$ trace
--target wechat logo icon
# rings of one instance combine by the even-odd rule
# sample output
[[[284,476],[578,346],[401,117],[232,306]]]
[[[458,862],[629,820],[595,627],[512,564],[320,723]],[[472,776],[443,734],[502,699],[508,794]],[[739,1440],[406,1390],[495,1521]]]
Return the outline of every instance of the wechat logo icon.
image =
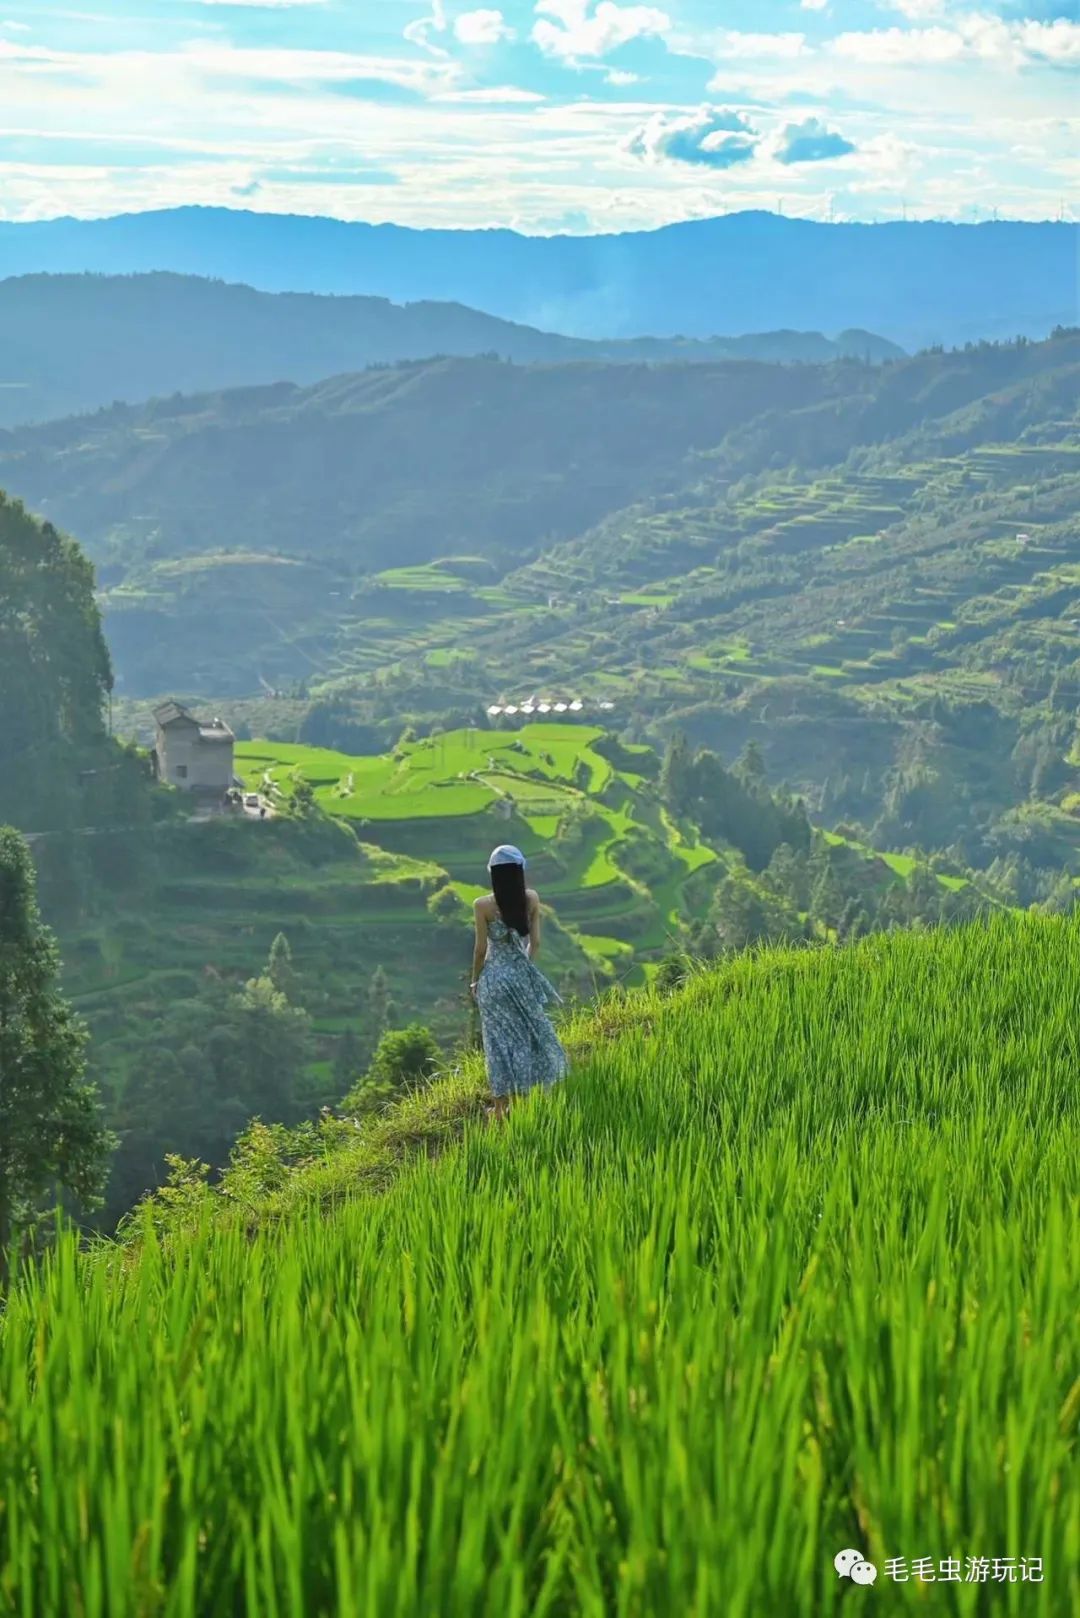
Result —
[[[861,1585],[872,1585],[877,1578],[877,1570],[874,1564],[864,1558],[862,1552],[854,1549],[845,1549],[834,1557],[834,1566],[840,1578],[849,1577],[853,1583]]]

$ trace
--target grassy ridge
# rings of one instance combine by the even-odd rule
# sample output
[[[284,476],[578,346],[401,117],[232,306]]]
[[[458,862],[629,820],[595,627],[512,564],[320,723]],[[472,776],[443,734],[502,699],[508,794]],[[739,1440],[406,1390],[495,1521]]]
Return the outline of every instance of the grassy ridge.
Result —
[[[1080,1604],[1080,1491],[1076,1475],[1080,1286],[1076,1001],[1080,992],[1080,925],[1075,919],[1002,917],[962,932],[877,936],[850,950],[741,957],[668,1002],[645,994],[574,1027],[575,1073],[561,1092],[525,1103],[498,1134],[470,1123],[480,1076],[470,1068],[410,1104],[448,1149],[382,1162],[383,1195],[326,1204],[364,1182],[354,1150],[313,1169],[288,1218],[266,1224],[204,1208],[195,1228],[161,1243],[149,1231],[126,1267],[108,1250],[80,1260],[68,1243],[10,1299],[0,1351],[0,1608],[34,1618],[220,1615],[424,1614],[832,1614],[849,1598],[891,1613],[1066,1615]],[[1044,1583],[879,1583],[864,1597],[836,1580],[831,1557],[849,1544],[873,1557],[1043,1556]]]

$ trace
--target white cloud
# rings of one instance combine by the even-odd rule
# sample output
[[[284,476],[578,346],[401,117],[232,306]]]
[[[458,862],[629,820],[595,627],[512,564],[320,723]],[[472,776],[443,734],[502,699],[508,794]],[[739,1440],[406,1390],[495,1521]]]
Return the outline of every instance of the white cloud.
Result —
[[[444,104],[506,106],[519,105],[536,105],[544,103],[547,98],[540,93],[513,86],[492,86],[440,93],[430,98],[433,103]]]
[[[281,48],[241,47],[217,40],[212,42],[196,41],[171,56],[157,56],[156,61],[166,66],[171,62],[182,68],[190,67],[204,76],[241,77],[270,84],[299,85],[334,85],[367,78],[419,90],[453,82],[461,76],[456,63],[426,63],[340,51]],[[156,60],[152,53],[132,53],[139,59],[149,62]],[[100,59],[107,65],[110,57]]]
[[[329,0],[195,0],[195,3],[205,6],[223,6],[231,8],[270,9],[291,9],[301,7],[321,6],[327,4]]]
[[[516,36],[513,28],[508,25],[501,11],[494,9],[480,9],[458,15],[454,23],[454,32],[457,39],[467,45],[485,46],[496,44],[504,40],[511,40]]]
[[[462,78],[457,63],[420,61],[348,52],[235,46],[220,38],[197,40],[173,52],[121,51],[96,53],[61,50],[0,38],[0,101],[7,116],[21,85],[35,84],[37,96],[48,95],[50,115],[57,116],[61,91],[84,99],[99,95],[110,108],[125,107],[131,127],[143,138],[170,118],[169,104],[176,98],[182,105],[194,98],[218,98],[214,109],[235,127],[245,122],[244,106],[229,103],[229,93],[219,81],[243,81],[264,97],[284,87],[313,93],[366,80],[424,94],[452,87]],[[248,106],[246,127],[267,130],[265,120],[252,116]],[[146,107],[153,108],[153,125],[147,123]],[[109,121],[116,126],[115,109]]]
[[[868,64],[910,65],[948,62],[963,56],[967,48],[963,37],[952,30],[937,27],[912,30],[893,27],[888,29],[853,32],[838,35],[830,44],[831,52],[842,58]]]
[[[977,12],[959,14],[949,27],[890,28],[840,34],[828,46],[836,56],[868,65],[901,66],[943,64],[969,59],[1012,68],[1041,63],[1056,64],[1080,62],[1080,24],[1060,18],[1046,23],[1029,19],[1015,22]]]
[[[814,12],[825,10],[830,0],[801,0],[801,9]]]
[[[1052,62],[1080,62],[1080,23],[1060,18],[1051,22],[1044,23],[1028,21],[1015,25],[1020,44],[1030,60]]]
[[[752,160],[760,143],[760,134],[743,114],[728,108],[717,108],[706,105],[682,115],[655,114],[622,142],[621,149],[629,155],[653,164],[665,161],[706,167],[717,170],[729,169]]]
[[[810,53],[812,49],[803,33],[754,33],[726,30],[720,33],[715,51],[721,60],[760,60],[775,59],[790,60]]]
[[[947,9],[947,0],[884,0],[888,8],[899,12],[914,21],[920,21],[939,16]]]
[[[788,124],[776,136],[772,150],[775,160],[785,166],[814,162],[831,161],[851,155],[857,151],[855,144],[838,131],[831,129],[819,118],[809,117],[802,122]]]
[[[667,13],[651,5],[621,5],[612,0],[600,0],[593,9],[592,0],[536,0],[537,20],[534,24],[531,37],[543,53],[572,65],[583,59],[602,58],[614,50],[639,38],[660,37],[670,32],[673,23]]]
[[[449,53],[442,47],[433,43],[430,37],[432,33],[444,34],[449,30],[443,0],[431,0],[432,9],[431,14],[410,23],[403,29],[403,37],[411,43],[415,44],[432,55],[445,58]]]
[[[502,11],[494,8],[480,8],[459,14],[451,24],[446,15],[445,0],[431,0],[431,13],[408,24],[402,32],[406,39],[435,57],[446,58],[450,54],[444,47],[433,40],[432,35],[445,36],[451,33],[462,45],[483,47],[514,39],[515,31],[507,22]]]
[[[612,69],[607,71],[605,83],[613,87],[626,87],[640,82],[640,76],[632,72],[616,69]]]
[[[30,25],[18,21],[10,20],[0,21],[0,30],[16,33],[28,33],[32,31]]]

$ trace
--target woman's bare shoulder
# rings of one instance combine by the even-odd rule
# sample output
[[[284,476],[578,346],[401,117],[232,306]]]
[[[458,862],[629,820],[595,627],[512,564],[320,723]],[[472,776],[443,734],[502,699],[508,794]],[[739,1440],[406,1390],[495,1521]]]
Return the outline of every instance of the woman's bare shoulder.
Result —
[[[540,902],[539,896],[536,890],[529,888],[526,891],[526,897],[529,909],[538,907]]]
[[[474,902],[474,911],[485,916],[490,916],[495,907],[495,901],[493,895],[489,894],[478,897]]]

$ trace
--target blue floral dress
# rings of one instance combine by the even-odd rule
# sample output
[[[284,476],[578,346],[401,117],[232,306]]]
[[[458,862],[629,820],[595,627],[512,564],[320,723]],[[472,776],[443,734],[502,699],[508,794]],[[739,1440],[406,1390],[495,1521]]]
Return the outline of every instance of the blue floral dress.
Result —
[[[545,1010],[548,1005],[562,1002],[558,994],[527,953],[527,940],[498,917],[489,923],[487,955],[475,989],[481,1018],[482,1039],[491,1091],[497,1097],[528,1092],[538,1085],[548,1087],[565,1077],[569,1062]]]

